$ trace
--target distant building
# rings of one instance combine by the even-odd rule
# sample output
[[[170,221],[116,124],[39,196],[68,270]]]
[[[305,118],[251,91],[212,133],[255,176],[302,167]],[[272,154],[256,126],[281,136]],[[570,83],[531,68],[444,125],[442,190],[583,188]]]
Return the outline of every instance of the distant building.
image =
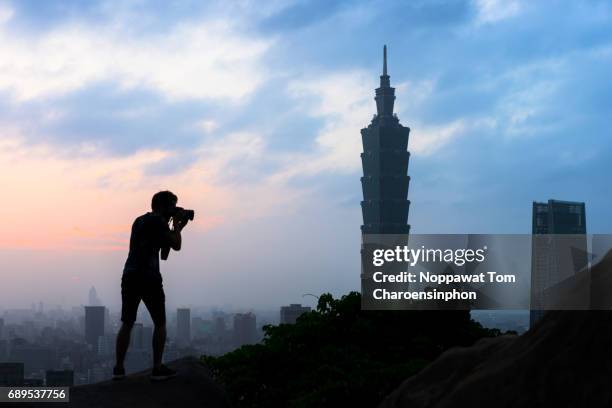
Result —
[[[282,306],[280,309],[280,324],[294,324],[299,316],[303,314],[311,311],[311,307],[303,306],[300,304],[291,304],[288,306]]]
[[[74,370],[47,370],[45,380],[45,386],[50,387],[72,387],[74,384]]]
[[[6,340],[0,340],[0,362],[6,361],[8,358],[8,341]]]
[[[112,376],[112,369],[95,364],[92,368],[88,369],[88,383],[95,383],[104,381],[110,379]]]
[[[575,202],[555,200],[551,199],[547,203],[533,202],[532,227],[532,234],[586,234],[586,225],[585,202]]]
[[[214,320],[214,333],[217,338],[220,339],[224,338],[226,335],[227,330],[226,325],[225,318],[222,316],[216,316]]]
[[[102,304],[97,294],[97,292],[94,286],[93,285],[90,289],[88,296],[89,306],[101,306]]]
[[[213,323],[211,320],[207,320],[200,317],[193,317],[191,323],[192,339],[200,339],[204,338],[213,334]]]
[[[124,364],[127,373],[132,373],[145,370],[151,367],[152,356],[151,350],[135,349],[130,349],[127,354]]]
[[[10,362],[22,363],[24,366],[24,372],[28,378],[32,373],[54,368],[57,363],[57,354],[54,349],[33,344],[25,343],[21,344],[14,344],[10,351]]]
[[[177,343],[181,346],[188,346],[191,342],[191,324],[190,309],[186,308],[178,308],[177,311]]]
[[[0,363],[0,386],[21,386],[24,381],[24,363],[5,363]]]
[[[235,346],[239,347],[246,344],[252,344],[256,342],[257,335],[256,326],[256,316],[252,313],[238,313],[234,315],[233,322],[233,341]]]
[[[75,385],[84,385],[89,383],[89,373],[87,372],[75,372]]]
[[[168,348],[168,349],[164,351],[163,360],[164,363],[168,363],[178,359],[179,357],[180,359],[180,355],[178,350],[172,348]]]
[[[98,346],[98,338],[105,335],[105,317],[106,311],[104,306],[85,306],[85,336],[86,342],[92,346],[96,350]]]
[[[97,352],[99,356],[106,357],[113,355],[115,351],[114,349],[115,345],[115,336],[106,334],[98,337]]]
[[[0,341],[3,337],[4,325],[4,319],[0,318]]]
[[[143,326],[142,331],[142,348],[145,349],[151,349],[152,345],[153,331],[153,327],[149,326]]]
[[[110,316],[110,312],[108,308],[105,308],[105,323],[104,327],[105,333],[109,333],[113,332]]]
[[[545,291],[571,277],[577,272],[588,265],[585,203],[555,200],[550,199],[547,203],[533,202],[532,215],[532,253],[531,290],[532,294],[530,316],[530,328],[543,317],[545,311],[538,308],[542,303],[542,296]],[[544,238],[539,235],[571,235],[571,237],[564,238],[558,237]]]
[[[131,345],[130,343],[131,348],[140,350],[144,348],[143,339],[143,324],[141,323],[135,323],[132,330],[130,339]]]
[[[41,378],[24,378],[23,384],[21,384],[25,387],[42,387],[44,384],[44,380]]]

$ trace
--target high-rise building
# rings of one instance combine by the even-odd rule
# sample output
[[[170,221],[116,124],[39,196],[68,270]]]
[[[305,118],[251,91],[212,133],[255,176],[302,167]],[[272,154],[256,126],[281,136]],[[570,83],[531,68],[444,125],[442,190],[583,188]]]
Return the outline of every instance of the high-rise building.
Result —
[[[112,369],[108,367],[103,366],[99,364],[94,364],[94,366],[87,370],[88,374],[88,383],[95,383],[105,381],[112,377]]]
[[[226,327],[225,318],[222,316],[216,316],[214,320],[214,333],[217,338],[221,338],[225,337],[226,333]]]
[[[24,379],[24,363],[8,363],[4,362],[0,364],[0,386],[22,386]]]
[[[282,306],[280,309],[280,324],[294,324],[299,316],[303,314],[311,311],[311,307],[303,306],[300,304],[291,304],[288,306]]]
[[[547,203],[533,202],[532,215],[532,253],[531,290],[532,294],[530,316],[530,328],[543,317],[545,311],[538,307],[542,305],[544,293],[558,284],[571,277],[588,265],[585,203],[555,200],[551,199]],[[541,237],[541,235],[553,235],[553,237]]]
[[[98,338],[105,335],[105,306],[85,306],[85,336],[86,342],[92,346],[94,350],[97,350],[98,344]]]
[[[26,343],[20,344],[13,344],[10,351],[10,361],[14,362],[23,363],[26,376],[30,377],[32,373],[54,368],[57,363],[57,353],[53,348],[35,344]]]
[[[143,335],[143,324],[141,323],[135,323],[133,326],[130,339],[131,345],[130,343],[131,348],[140,350],[144,348]]]
[[[7,361],[8,357],[8,342],[9,341],[0,339],[0,362]]]
[[[177,343],[181,346],[186,346],[190,344],[191,340],[191,324],[190,309],[186,308],[178,308],[177,311]]]
[[[238,313],[234,315],[233,322],[233,337],[234,345],[237,347],[247,344],[252,344],[256,342],[257,333],[256,328],[256,316],[252,313]]]
[[[373,248],[384,245],[407,245],[408,235],[410,228],[408,221],[409,207],[408,192],[410,178],[408,174],[409,153],[407,149],[410,129],[402,125],[394,112],[395,90],[390,84],[390,77],[387,72],[387,46],[383,50],[383,71],[380,77],[380,86],[374,91],[377,111],[367,128],[361,130],[363,150],[361,157],[363,172],[361,179],[363,198],[361,203],[363,222],[361,229],[362,234],[361,257],[361,281],[362,305],[371,301],[375,285],[372,279],[371,262],[370,258]],[[387,268],[386,273],[394,274],[401,272]],[[397,269],[404,266],[400,263],[396,263]]]
[[[532,234],[586,234],[585,203],[555,200],[551,199],[547,203],[533,202],[532,229]]]
[[[99,357],[106,357],[114,355],[115,349],[115,343],[116,339],[115,335],[110,334],[106,334],[98,337],[97,352]]]
[[[142,333],[143,331],[142,338],[143,348],[146,349],[152,347],[153,329],[153,327],[149,326],[143,326]]]
[[[410,128],[401,125],[398,118],[393,112],[395,96],[395,88],[390,86],[390,77],[387,73],[387,49],[385,45],[383,59],[383,72],[380,78],[380,86],[375,90],[377,111],[368,127],[361,130],[363,149],[361,156],[363,171],[363,176],[361,180],[363,196],[362,207],[363,224],[361,228],[363,234],[408,234],[410,228],[408,224],[409,200],[407,199],[409,182],[408,169],[409,153],[407,149]]]
[[[4,319],[0,318],[0,341],[3,337],[4,325]]]
[[[102,304],[97,294],[97,292],[94,286],[92,286],[89,291],[88,298],[89,306],[101,306]]]
[[[193,317],[191,322],[192,334],[192,338],[197,339],[202,339],[213,334],[213,323],[211,320],[207,320],[200,317]]]
[[[45,386],[50,387],[72,387],[74,384],[74,370],[46,370]]]

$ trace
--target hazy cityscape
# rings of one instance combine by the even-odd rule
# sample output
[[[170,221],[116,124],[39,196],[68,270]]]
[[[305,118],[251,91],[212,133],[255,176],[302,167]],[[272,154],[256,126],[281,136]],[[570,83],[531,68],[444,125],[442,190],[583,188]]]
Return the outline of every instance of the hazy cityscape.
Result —
[[[0,310],[0,385],[69,386],[100,382],[111,378],[112,368],[115,362],[115,339],[120,322],[120,311],[105,307],[93,286],[89,291],[88,304],[67,308],[59,306],[46,307],[42,302],[32,303],[31,308]],[[243,345],[257,343],[263,338],[262,326],[267,324],[294,323],[298,316],[311,309],[298,303],[280,307],[276,313],[248,311],[239,312],[212,308],[179,308],[168,312],[168,339],[163,361],[172,361],[184,356],[222,355]],[[132,373],[151,368],[152,354],[151,346],[153,326],[145,307],[141,306],[138,320],[134,326],[131,338],[131,345],[125,363],[127,372]]]

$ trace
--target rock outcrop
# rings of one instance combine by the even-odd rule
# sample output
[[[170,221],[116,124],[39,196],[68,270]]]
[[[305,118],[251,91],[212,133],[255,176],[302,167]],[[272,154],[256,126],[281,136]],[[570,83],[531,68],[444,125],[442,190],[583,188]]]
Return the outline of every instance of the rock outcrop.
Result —
[[[591,269],[581,273],[581,281],[589,286],[592,308],[606,310],[548,312],[537,325],[521,336],[505,336],[483,339],[471,347],[451,349],[444,353],[424,370],[404,382],[380,404],[380,408],[409,407],[413,408],[482,407],[544,408],[549,407],[612,407],[612,312],[610,308],[612,296],[612,249]]]
[[[231,406],[222,388],[213,382],[206,367],[195,358],[183,358],[168,364],[168,366],[178,371],[177,377],[161,382],[151,382],[148,371],[127,376],[123,381],[107,381],[99,383],[73,387],[70,392],[70,404],[60,404],[65,407],[78,408],[151,408],[172,407],[189,408],[194,407],[223,408]],[[15,406],[23,407],[30,405],[21,403]],[[59,405],[51,402],[50,406]],[[46,403],[37,406],[50,404]]]
[[[506,335],[502,337],[483,339],[471,347],[449,349],[420,373],[408,379],[402,384],[380,404],[379,408],[392,408],[407,407],[415,408],[480,407],[523,407],[528,408],[551,407],[612,407],[612,311],[551,311],[531,330],[521,336]]]

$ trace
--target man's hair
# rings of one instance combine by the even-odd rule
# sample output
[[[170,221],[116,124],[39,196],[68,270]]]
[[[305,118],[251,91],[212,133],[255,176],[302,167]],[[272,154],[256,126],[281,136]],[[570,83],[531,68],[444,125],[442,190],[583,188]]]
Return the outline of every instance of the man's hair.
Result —
[[[151,207],[153,211],[157,211],[169,207],[177,202],[178,199],[176,195],[169,191],[160,191],[153,195],[151,203]]]

